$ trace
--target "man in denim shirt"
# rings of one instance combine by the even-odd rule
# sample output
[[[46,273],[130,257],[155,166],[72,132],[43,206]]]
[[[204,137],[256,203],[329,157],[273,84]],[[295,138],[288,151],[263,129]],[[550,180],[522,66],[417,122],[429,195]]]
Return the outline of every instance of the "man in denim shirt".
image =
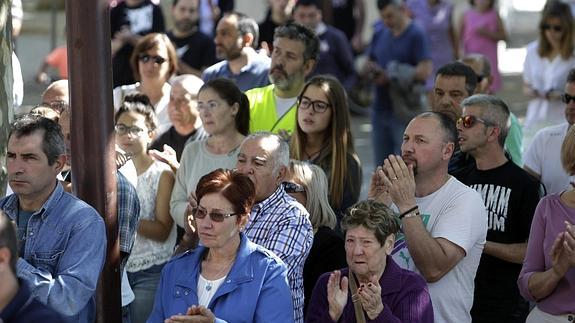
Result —
[[[65,165],[65,145],[63,136],[59,125],[53,121],[39,116],[26,115],[11,124],[8,143],[7,164],[9,185],[15,193],[0,201],[0,208],[18,225],[18,236],[20,244],[20,257],[17,263],[17,276],[26,282],[32,293],[38,300],[68,317],[69,322],[95,322],[95,292],[100,272],[104,262],[106,247],[105,229],[103,219],[92,207],[63,190],[56,177]]]

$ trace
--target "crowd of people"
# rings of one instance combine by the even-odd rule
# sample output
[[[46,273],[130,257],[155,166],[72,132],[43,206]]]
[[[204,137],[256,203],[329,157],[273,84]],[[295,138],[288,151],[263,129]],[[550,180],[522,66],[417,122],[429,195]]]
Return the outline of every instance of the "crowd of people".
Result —
[[[361,42],[365,7],[363,0],[348,1],[270,0],[270,10],[262,24],[233,9],[233,1],[211,1],[193,0],[174,0],[172,6],[173,29],[166,31],[161,7],[149,0],[114,1],[111,11],[114,84],[114,126],[116,149],[117,211],[123,323],[198,322],[572,322],[575,318],[575,132],[575,80],[573,21],[569,5],[556,0],[549,0],[541,15],[539,39],[527,48],[524,91],[531,99],[523,126],[496,92],[502,87],[494,51],[498,42],[507,36],[493,0],[473,0],[458,29],[453,23],[453,4],[443,0],[377,0],[375,6],[380,15],[370,44]],[[69,85],[65,78],[48,85],[41,104],[11,123],[7,146],[8,193],[0,203],[0,322],[95,322],[98,280],[106,259],[107,233],[102,216],[92,207],[74,195],[71,147],[73,111],[80,108],[70,105]],[[375,164],[366,200],[360,201],[362,166],[356,150],[350,118],[348,92],[359,79],[369,80],[374,90],[371,118]],[[355,55],[364,51],[368,59],[358,72],[354,67]],[[537,132],[527,144],[522,132]]]

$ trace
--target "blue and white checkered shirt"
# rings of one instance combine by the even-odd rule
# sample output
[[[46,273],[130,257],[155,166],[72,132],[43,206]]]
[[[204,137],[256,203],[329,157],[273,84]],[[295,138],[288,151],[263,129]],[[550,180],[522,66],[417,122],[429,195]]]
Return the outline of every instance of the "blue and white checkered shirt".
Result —
[[[138,222],[140,210],[140,205],[136,190],[126,177],[121,173],[117,171],[117,217],[119,233],[120,251],[128,255],[130,254],[134,243]],[[122,272],[128,259],[127,256],[122,258],[120,265],[121,272]]]
[[[245,229],[245,233],[250,240],[272,251],[284,261],[288,270],[288,278],[294,306],[294,314],[295,322],[299,323],[303,322],[304,291],[303,284],[303,267],[313,242],[313,231],[307,210],[293,198],[286,193],[281,185],[273,194],[253,207],[248,224]]]

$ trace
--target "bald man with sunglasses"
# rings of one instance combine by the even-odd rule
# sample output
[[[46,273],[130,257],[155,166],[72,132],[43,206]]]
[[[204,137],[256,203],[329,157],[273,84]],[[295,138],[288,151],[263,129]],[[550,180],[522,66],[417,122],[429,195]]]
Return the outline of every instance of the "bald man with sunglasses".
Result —
[[[520,295],[516,282],[525,256],[532,218],[540,197],[540,183],[506,156],[504,146],[509,127],[510,112],[506,104],[499,98],[479,93],[462,101],[462,116],[457,120],[458,140],[461,151],[474,158],[475,164],[467,171],[454,174],[461,182],[478,191],[482,196],[487,212],[488,228],[486,242],[475,279],[474,303],[471,312],[474,323],[489,322],[524,322],[529,312],[529,304]]]

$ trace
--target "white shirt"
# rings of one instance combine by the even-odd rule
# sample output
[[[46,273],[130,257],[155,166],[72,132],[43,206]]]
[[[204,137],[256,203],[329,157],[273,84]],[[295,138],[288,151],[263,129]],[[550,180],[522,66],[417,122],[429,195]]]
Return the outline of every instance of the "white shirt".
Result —
[[[197,291],[198,293],[198,304],[207,307],[218,289],[222,284],[227,276],[225,276],[219,279],[213,280],[207,280],[200,274],[198,281]]]
[[[424,197],[416,199],[423,222],[433,238],[443,238],[462,248],[465,252],[465,256],[446,274],[438,281],[434,283],[428,283],[429,292],[431,297],[434,311],[434,318],[436,323],[449,322],[471,322],[470,311],[473,305],[474,287],[474,280],[486,239],[487,227],[487,215],[483,201],[479,193],[463,184],[452,176],[440,189],[433,193]],[[403,268],[419,272],[410,255],[403,233],[399,233],[392,253],[393,260]]]

